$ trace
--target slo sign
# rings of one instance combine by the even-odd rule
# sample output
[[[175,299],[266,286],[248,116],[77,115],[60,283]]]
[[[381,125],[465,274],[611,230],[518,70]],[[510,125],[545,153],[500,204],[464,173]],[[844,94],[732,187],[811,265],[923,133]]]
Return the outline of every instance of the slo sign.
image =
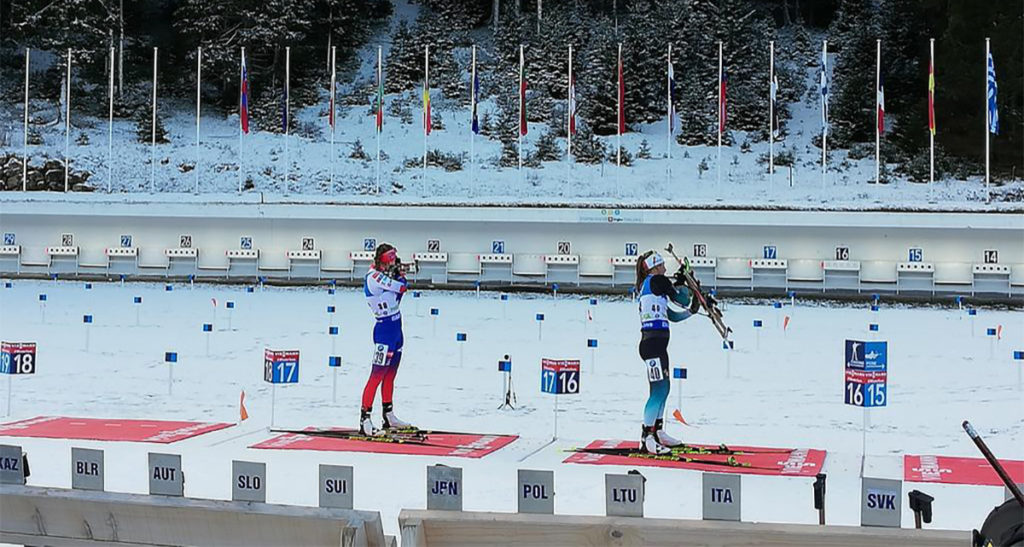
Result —
[[[264,463],[240,461],[234,460],[232,464],[232,501],[239,501],[266,502],[266,471]]]

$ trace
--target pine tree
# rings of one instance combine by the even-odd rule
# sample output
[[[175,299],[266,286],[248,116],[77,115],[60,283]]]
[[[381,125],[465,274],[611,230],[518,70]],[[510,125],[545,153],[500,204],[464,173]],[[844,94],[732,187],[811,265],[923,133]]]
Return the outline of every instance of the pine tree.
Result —
[[[592,23],[588,47],[580,52],[574,68],[577,83],[576,87],[578,110],[578,115],[583,118],[596,135],[612,135],[617,133],[617,62],[618,50],[614,37],[612,21],[605,17],[600,16]]]
[[[563,153],[558,144],[554,131],[548,130],[543,133],[536,142],[534,155],[538,161],[557,161],[563,158]]]
[[[837,147],[847,147],[852,143],[874,141],[876,95],[875,87],[876,41],[880,36],[879,19],[872,0],[841,0],[831,34],[837,37],[835,42],[830,42],[830,51],[836,51],[835,68],[831,79],[832,99],[830,107],[831,134],[828,140]]]

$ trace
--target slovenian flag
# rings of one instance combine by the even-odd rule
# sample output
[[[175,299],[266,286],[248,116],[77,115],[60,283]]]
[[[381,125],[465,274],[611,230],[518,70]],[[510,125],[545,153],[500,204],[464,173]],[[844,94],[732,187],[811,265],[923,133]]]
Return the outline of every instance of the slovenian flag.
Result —
[[[723,67],[720,85],[719,102],[719,133],[721,134],[725,132],[727,117],[727,94],[726,90],[727,86],[727,70]]]
[[[384,96],[380,48],[378,54],[378,67],[377,74],[378,78],[377,95],[376,129],[378,133],[382,132],[383,120],[383,100]]]
[[[241,61],[241,81],[240,104],[240,119],[241,129],[243,133],[248,134],[249,130],[248,103],[249,88],[248,81],[244,50],[243,49]]]
[[[879,133],[884,133],[885,129],[884,119],[885,115],[884,83],[881,77],[879,79],[879,86],[877,92],[877,129]]]
[[[932,135],[935,135],[936,131],[936,124],[934,106],[935,80],[934,75],[934,65],[932,61],[930,61],[929,68],[928,91],[928,109],[929,129]]]

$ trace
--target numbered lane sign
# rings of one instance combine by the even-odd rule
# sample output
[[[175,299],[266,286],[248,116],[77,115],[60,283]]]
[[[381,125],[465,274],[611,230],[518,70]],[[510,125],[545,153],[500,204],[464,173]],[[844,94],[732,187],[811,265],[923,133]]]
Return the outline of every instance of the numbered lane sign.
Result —
[[[441,249],[440,240],[436,239],[428,239],[427,242],[427,252],[435,253],[439,253]]]
[[[4,245],[7,246],[16,245],[16,233],[4,233],[3,236]]]
[[[558,255],[567,255],[571,254],[571,243],[568,241],[558,241],[556,250]]]
[[[247,250],[252,250],[252,236],[241,236],[240,239],[240,249]]]
[[[180,235],[179,242],[179,248],[192,248],[192,236],[186,234],[184,235]]]
[[[777,249],[775,245],[764,245],[763,248],[763,254],[762,259],[777,259]]]
[[[923,250],[920,248],[910,248],[908,251],[908,262],[921,262],[923,259]]]
[[[693,257],[698,258],[702,258],[707,256],[707,244],[703,243],[695,243],[693,246]]]
[[[132,246],[133,239],[132,235],[128,234],[120,235],[120,246],[123,248],[131,248]]]
[[[299,350],[277,350],[265,349],[264,370],[264,379],[266,383],[279,384],[298,383],[299,373]]]
[[[363,247],[363,251],[375,251],[377,244],[375,238],[364,238]]]
[[[553,394],[578,394],[580,378],[580,360],[564,360],[542,359],[541,379],[542,383],[541,388],[542,392]]]
[[[61,245],[65,247],[69,247],[74,246],[74,235],[70,233],[63,233],[61,236]]]
[[[2,342],[0,345],[0,374],[34,374],[36,367],[36,343],[30,342]]]
[[[311,251],[315,250],[315,241],[313,237],[305,237],[301,239],[301,247],[303,251]]]
[[[882,407],[887,405],[887,342],[881,341],[869,341],[845,340],[845,379],[844,400],[845,404],[862,407]]]
[[[837,246],[835,249],[835,260],[842,261],[849,260],[850,254],[849,247],[843,246]]]
[[[504,240],[493,240],[491,250],[492,254],[505,254],[505,244]]]
[[[634,242],[630,242],[625,244],[625,253],[624,251],[625,256],[638,256],[638,243]]]
[[[983,262],[986,264],[998,264],[998,249],[985,249],[983,252]]]

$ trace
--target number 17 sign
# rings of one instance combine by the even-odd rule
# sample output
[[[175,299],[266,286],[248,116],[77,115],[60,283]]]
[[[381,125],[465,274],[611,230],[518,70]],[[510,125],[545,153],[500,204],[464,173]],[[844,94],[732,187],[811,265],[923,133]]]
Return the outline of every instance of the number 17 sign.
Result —
[[[881,341],[869,341],[845,340],[845,381],[844,400],[845,404],[862,407],[882,407],[887,405],[887,342]]]
[[[541,388],[542,392],[556,395],[565,394],[578,394],[580,378],[580,360],[564,360],[542,359],[541,378],[542,383]]]
[[[265,349],[264,367],[264,378],[265,382],[275,384],[281,384],[298,383],[299,373],[299,350],[277,350]]]

